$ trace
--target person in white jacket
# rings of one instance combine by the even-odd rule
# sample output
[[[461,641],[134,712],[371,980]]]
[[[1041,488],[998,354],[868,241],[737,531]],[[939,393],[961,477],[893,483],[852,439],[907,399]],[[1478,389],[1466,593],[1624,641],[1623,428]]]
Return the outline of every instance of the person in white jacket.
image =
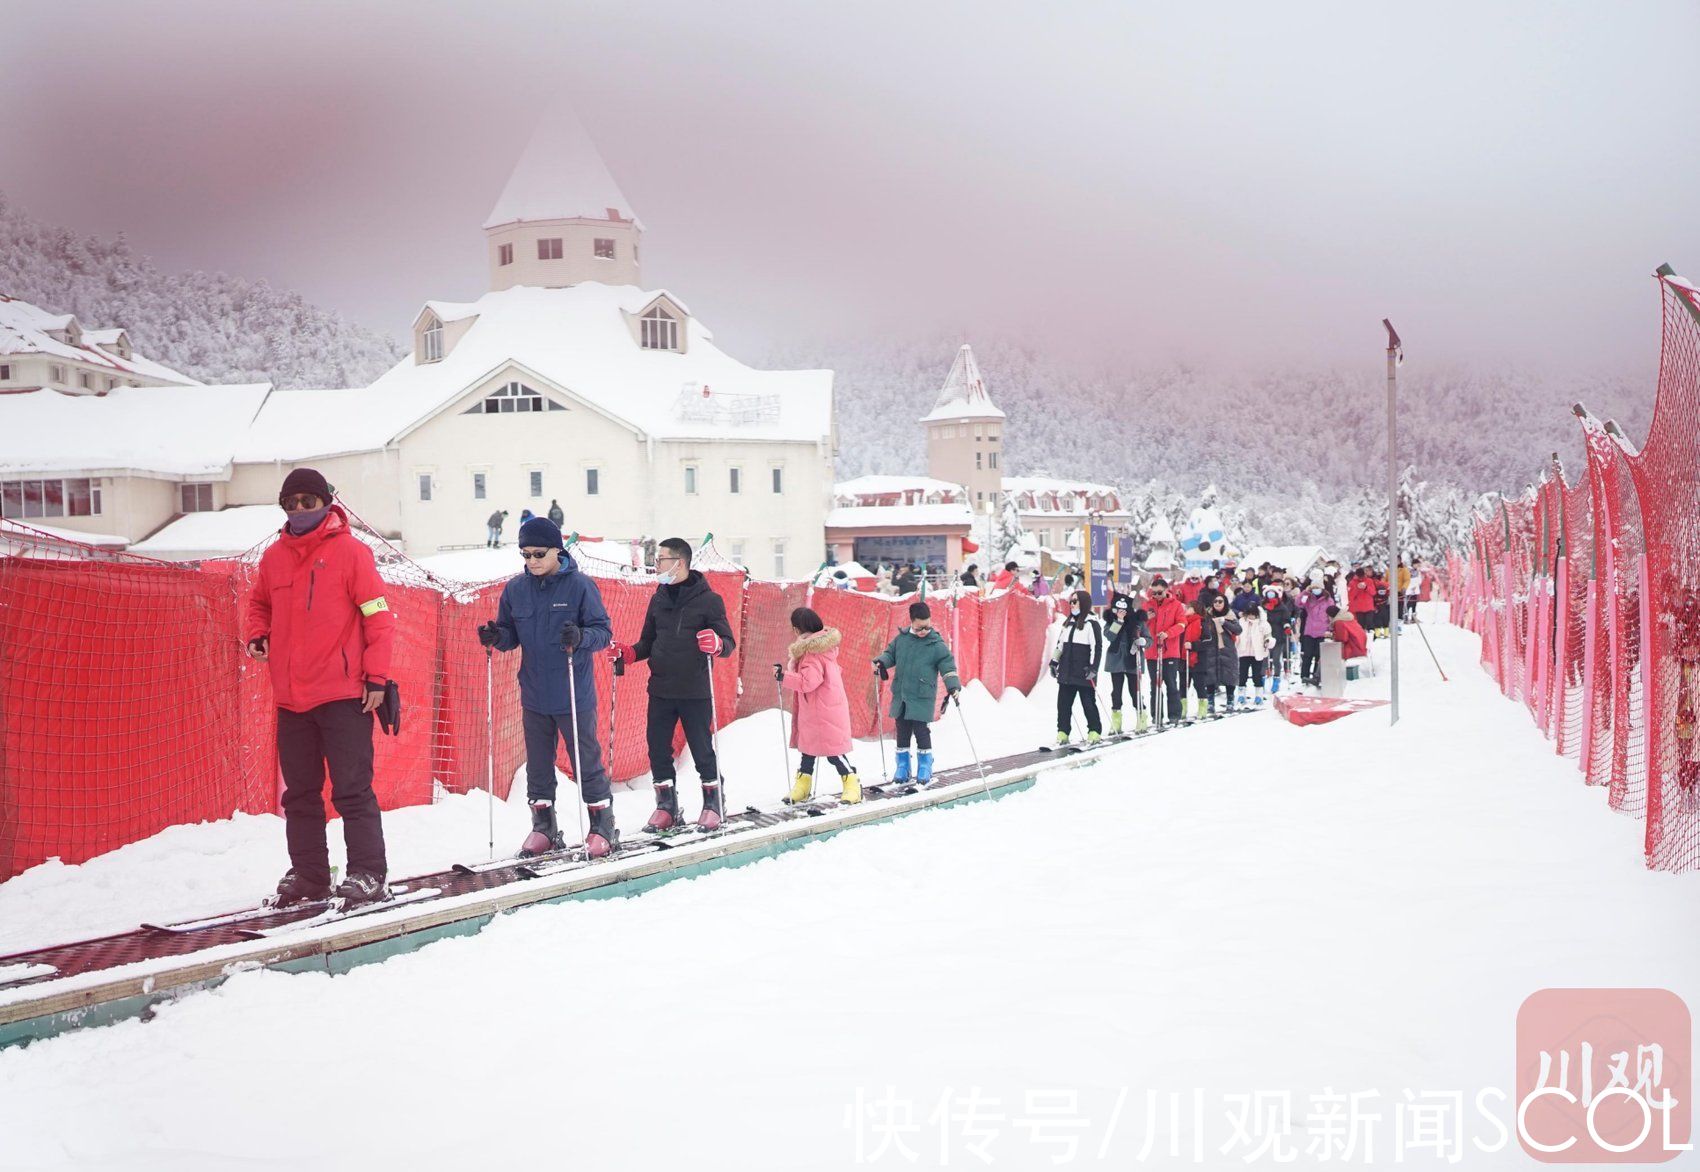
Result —
[[[1239,706],[1244,709],[1263,705],[1267,661],[1274,642],[1273,632],[1262,607],[1256,604],[1256,596],[1247,592],[1243,597],[1249,598],[1254,604],[1238,613],[1242,629],[1236,640],[1236,649],[1239,659]],[[1248,680],[1256,685],[1255,694],[1247,690]]]

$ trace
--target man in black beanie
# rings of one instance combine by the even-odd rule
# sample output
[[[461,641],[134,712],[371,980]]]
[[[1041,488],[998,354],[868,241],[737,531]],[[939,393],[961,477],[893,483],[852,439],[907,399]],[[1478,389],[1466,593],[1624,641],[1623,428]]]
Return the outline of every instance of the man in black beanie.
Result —
[[[343,821],[349,871],[333,895],[349,904],[388,900],[387,867],[379,806],[373,790],[373,714],[384,699],[396,626],[371,550],[354,535],[344,510],[333,503],[333,491],[319,471],[303,468],[289,473],[278,498],[287,522],[260,559],[247,605],[244,643],[251,658],[268,663],[277,711],[276,744],[285,790],[282,800],[291,865],[271,901],[280,906],[331,899],[332,892],[323,799],[324,780],[328,768],[334,804]]]

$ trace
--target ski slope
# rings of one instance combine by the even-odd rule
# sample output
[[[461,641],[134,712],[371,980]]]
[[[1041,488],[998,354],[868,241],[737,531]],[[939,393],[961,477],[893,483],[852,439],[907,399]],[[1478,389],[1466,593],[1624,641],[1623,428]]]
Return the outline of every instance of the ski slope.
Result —
[[[1428,633],[1454,679],[1442,685],[1418,642],[1406,643],[1402,723],[1390,732],[1383,709],[1303,730],[1261,714],[1146,739],[996,802],[929,812],[631,898],[520,910],[481,932],[338,977],[252,972],[135,1021],[0,1053],[0,1169],[469,1168],[546,1165],[650,1170],[972,1166],[1043,1168],[1075,1141],[1071,1166],[1243,1166],[1248,1148],[1233,1146],[1232,1095],[1288,1091],[1298,1166],[1304,1166],[1311,1094],[1376,1091],[1373,1163],[1394,1163],[1394,1113],[1404,1091],[1510,1090],[1515,1011],[1529,993],[1548,986],[1661,985],[1700,1005],[1694,880],[1641,868],[1638,823],[1610,812],[1477,668],[1475,638],[1436,623]],[[41,868],[0,887],[0,925],[19,940],[136,921],[135,907],[204,910],[276,877],[282,826],[271,818],[178,830],[76,868]],[[462,799],[388,816],[396,874],[484,845],[484,804]],[[970,697],[977,745],[988,754],[1032,747],[1052,723],[1049,688],[1029,699]],[[780,735],[769,713],[723,734],[734,785],[778,791]],[[1503,1136],[1468,1114],[1464,1167],[1528,1167],[1516,1144],[1481,1152]],[[961,729],[943,724],[941,759],[962,759]],[[499,809],[505,843],[524,831],[522,808]],[[621,797],[621,819],[641,817],[646,792]],[[174,860],[192,874],[188,893],[173,890]],[[859,758],[877,776],[876,745]]]

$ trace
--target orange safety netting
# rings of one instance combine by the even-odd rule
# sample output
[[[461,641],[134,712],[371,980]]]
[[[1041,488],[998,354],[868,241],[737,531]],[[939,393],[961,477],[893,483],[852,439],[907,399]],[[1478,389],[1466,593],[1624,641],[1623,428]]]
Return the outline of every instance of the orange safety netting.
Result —
[[[1577,408],[1587,459],[1586,476],[1571,486],[1556,467],[1524,499],[1502,501],[1492,518],[1477,517],[1470,550],[1447,561],[1459,589],[1452,600],[1452,616],[1482,636],[1482,663],[1507,695],[1523,699],[1560,754],[1575,761],[1586,783],[1606,787],[1611,807],[1643,821],[1646,865],[1675,872],[1700,868],[1700,491],[1700,290],[1661,268],[1662,349],[1653,420],[1645,448],[1638,450],[1619,429]]]
[[[176,564],[111,553],[9,522],[0,556],[0,880],[54,856],[76,863],[174,825],[277,810],[280,793],[269,671],[243,654],[241,617],[264,544],[240,558]],[[384,809],[431,802],[435,794],[488,789],[505,798],[524,755],[516,653],[486,653],[475,628],[495,616],[504,581],[465,583],[439,578],[358,524],[357,533],[373,550],[398,627],[392,672],[404,699],[401,733],[375,736],[375,790]],[[752,580],[708,546],[696,561],[726,605],[738,647],[713,666],[718,723],[774,707],[772,669],[791,642],[790,611],[809,602],[845,635],[841,659],[858,735],[874,732],[874,675],[870,662],[906,620],[908,600]],[[1028,688],[1038,677],[1047,606],[1029,597],[938,596],[930,600],[938,629],[961,652],[960,675],[1001,691],[1006,677]],[[648,664],[633,664],[617,679],[607,658],[596,656],[597,736],[612,778],[625,781],[650,771],[645,737]],[[616,640],[635,643],[656,584],[652,576],[574,553],[580,568],[596,579]],[[995,633],[997,678],[979,672],[986,623]],[[556,765],[571,773],[563,746]]]

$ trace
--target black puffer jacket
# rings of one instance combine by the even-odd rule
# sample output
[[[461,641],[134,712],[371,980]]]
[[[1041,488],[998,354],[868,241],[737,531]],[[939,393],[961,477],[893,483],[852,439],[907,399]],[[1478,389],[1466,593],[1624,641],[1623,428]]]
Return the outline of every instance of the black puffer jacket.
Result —
[[[699,571],[691,570],[682,583],[660,586],[650,600],[640,637],[633,646],[634,658],[650,662],[649,695],[666,699],[709,699],[710,687],[706,657],[696,644],[697,633],[707,628],[716,631],[722,639],[721,657],[733,655],[735,642],[723,602]]]
[[[1237,685],[1238,667],[1238,655],[1235,640],[1241,629],[1241,624],[1232,616],[1219,619],[1215,616],[1205,615],[1200,620],[1200,636],[1193,645],[1198,658],[1193,671],[1195,680],[1202,687],[1228,687]]]

